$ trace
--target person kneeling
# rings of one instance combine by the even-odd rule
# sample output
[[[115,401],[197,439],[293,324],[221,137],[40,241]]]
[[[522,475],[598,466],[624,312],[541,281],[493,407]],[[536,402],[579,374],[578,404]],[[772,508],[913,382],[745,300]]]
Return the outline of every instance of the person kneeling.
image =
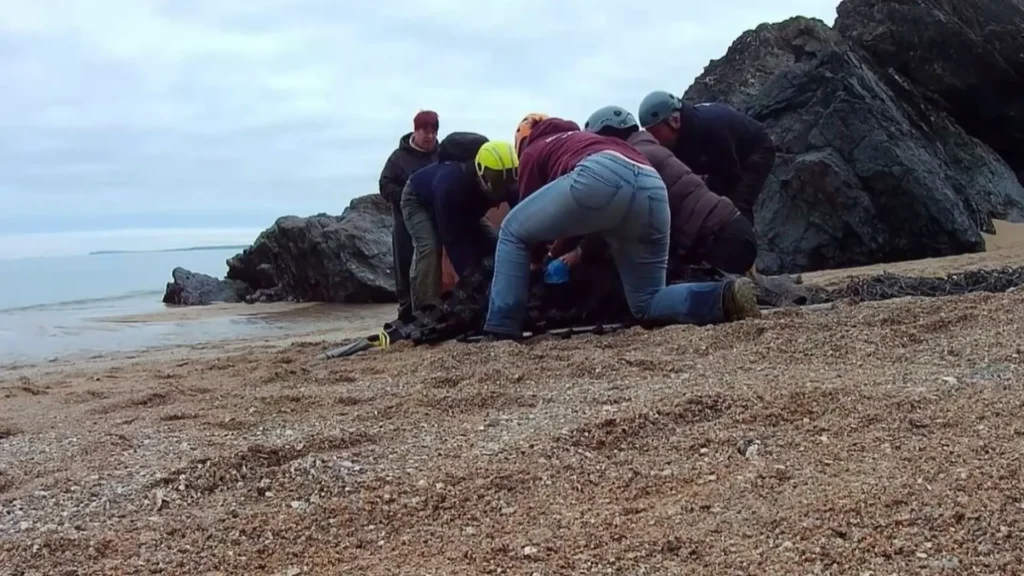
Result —
[[[753,225],[736,207],[732,201],[711,191],[702,179],[651,134],[641,130],[633,115],[621,107],[608,106],[593,113],[584,126],[587,131],[625,141],[644,155],[666,184],[671,213],[670,269],[679,266],[699,266],[705,263],[727,273],[741,275],[750,273],[757,257],[757,240]]]
[[[632,316],[648,324],[704,324],[760,316],[753,283],[745,277],[725,282],[688,283],[666,286],[666,272],[669,244],[670,212],[665,184],[643,155],[627,143],[580,130],[576,123],[558,118],[548,118],[537,123],[523,143],[520,159],[519,202],[507,215],[500,226],[488,312],[484,330],[495,338],[521,338],[526,312],[530,278],[530,249],[561,238],[579,238],[600,232],[610,247]]]
[[[506,142],[490,141],[483,144],[471,162],[440,162],[419,170],[411,177],[402,199],[403,215],[413,239],[415,256],[410,274],[413,308],[418,309],[427,304],[439,305],[442,285],[442,246],[446,252],[456,274],[462,277],[467,269],[495,252],[497,235],[485,217],[488,211],[506,201],[514,207],[517,196],[502,196],[503,191],[515,191],[518,162],[512,145]]]

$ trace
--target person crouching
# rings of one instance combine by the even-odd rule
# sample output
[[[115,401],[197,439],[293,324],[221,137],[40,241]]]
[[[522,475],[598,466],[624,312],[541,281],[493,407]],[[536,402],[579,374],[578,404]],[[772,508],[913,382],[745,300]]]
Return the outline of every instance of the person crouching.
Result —
[[[595,111],[584,125],[587,131],[625,141],[641,152],[659,174],[667,186],[671,216],[670,261],[670,278],[674,266],[699,266],[705,263],[730,274],[745,275],[753,268],[757,255],[757,240],[753,225],[730,200],[711,191],[702,179],[651,134],[641,130],[634,116],[622,107],[608,106]]]
[[[526,312],[530,278],[531,248],[562,238],[579,238],[599,232],[609,244],[632,315],[645,323],[669,324],[676,323],[705,324],[760,315],[753,283],[747,278],[717,282],[665,285],[669,242],[670,214],[665,184],[646,158],[626,142],[582,131],[575,122],[553,117],[538,122],[524,141],[519,161],[519,203],[506,215],[500,227],[485,331],[496,339],[521,338]]]
[[[443,161],[426,167],[413,174],[403,194],[401,204],[403,215],[413,240],[415,254],[410,272],[411,300],[416,311],[426,304],[440,305],[442,290],[442,246],[456,274],[463,276],[467,269],[495,252],[497,234],[485,217],[488,211],[504,202],[514,206],[517,202],[516,178],[518,173],[518,160],[511,143],[499,141],[488,141],[480,147],[474,159],[468,162]]]

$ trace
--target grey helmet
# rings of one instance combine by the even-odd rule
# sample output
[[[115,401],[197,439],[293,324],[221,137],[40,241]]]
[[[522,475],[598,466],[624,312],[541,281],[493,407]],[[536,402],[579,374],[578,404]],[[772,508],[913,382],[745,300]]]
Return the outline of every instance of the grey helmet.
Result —
[[[641,126],[646,129],[669,118],[672,113],[682,108],[682,103],[679,98],[665,91],[654,91],[645,96],[640,104],[638,113]]]
[[[622,107],[611,105],[602,108],[593,113],[585,123],[584,128],[586,131],[596,133],[606,127],[626,129],[638,126],[635,118],[632,114]]]

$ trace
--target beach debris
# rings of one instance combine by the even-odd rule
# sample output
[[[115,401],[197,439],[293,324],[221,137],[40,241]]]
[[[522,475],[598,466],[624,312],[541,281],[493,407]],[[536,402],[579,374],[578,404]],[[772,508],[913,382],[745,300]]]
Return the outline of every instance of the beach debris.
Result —
[[[737,452],[742,456],[748,459],[755,459],[758,455],[761,449],[761,444],[760,440],[753,438],[745,438],[738,443],[737,448]]]

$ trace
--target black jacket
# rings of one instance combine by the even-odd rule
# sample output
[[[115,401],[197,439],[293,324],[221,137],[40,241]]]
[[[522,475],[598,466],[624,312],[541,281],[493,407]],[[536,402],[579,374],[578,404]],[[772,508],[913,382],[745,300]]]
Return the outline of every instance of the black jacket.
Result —
[[[774,143],[767,133],[763,124],[727,105],[718,103],[696,104],[684,103],[681,113],[682,129],[673,149],[674,155],[698,174],[707,175],[707,185],[717,194],[731,198],[741,177],[742,167],[751,154],[765,147],[773,147]]]
[[[435,162],[437,158],[437,146],[432,152],[424,152],[416,149],[410,143],[412,131],[401,137],[398,146],[389,157],[384,166],[379,179],[379,193],[395,206],[400,203],[402,190],[412,173]]]

